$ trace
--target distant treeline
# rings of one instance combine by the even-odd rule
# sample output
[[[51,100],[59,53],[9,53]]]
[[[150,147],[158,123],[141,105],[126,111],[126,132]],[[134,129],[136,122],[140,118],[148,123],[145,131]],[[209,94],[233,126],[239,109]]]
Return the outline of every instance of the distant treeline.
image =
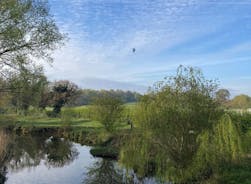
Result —
[[[247,95],[243,94],[235,96],[234,98],[230,99],[230,92],[226,89],[219,89],[215,94],[216,100],[221,103],[221,104],[227,108],[234,109],[246,109],[251,108],[251,97]]]
[[[85,89],[81,89],[78,94],[77,97],[68,105],[75,106],[88,105],[92,103],[95,98],[105,95],[108,95],[112,97],[119,98],[122,102],[127,103],[136,102],[140,98],[141,94],[136,92],[119,90],[99,90]]]
[[[226,106],[230,108],[243,109],[251,108],[251,97],[247,95],[242,94],[242,95],[235,96],[233,99],[229,100],[226,104]]]

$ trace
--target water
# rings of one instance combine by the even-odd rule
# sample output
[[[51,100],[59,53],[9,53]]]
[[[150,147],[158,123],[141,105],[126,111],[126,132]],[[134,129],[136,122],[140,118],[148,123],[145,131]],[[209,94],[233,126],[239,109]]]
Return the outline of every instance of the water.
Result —
[[[90,148],[91,147],[83,146],[74,143],[73,146],[77,151],[79,153],[77,158],[75,160],[68,164],[60,166],[55,166],[51,165],[43,158],[38,165],[30,167],[28,166],[23,168],[16,171],[9,168],[10,172],[7,175],[8,180],[7,180],[6,184],[25,184],[23,183],[30,184],[34,184],[32,183],[41,184],[54,183],[67,184],[71,184],[84,183],[86,176],[86,172],[88,172],[88,166],[92,165],[100,159],[91,156],[89,152]]]
[[[90,153],[91,147],[83,145],[61,138],[50,135],[38,134],[40,135],[25,135],[7,134],[0,131],[0,138],[1,142],[0,149],[0,184],[97,184],[101,183],[105,184],[134,183],[141,183],[148,184],[157,183],[152,179],[146,178],[138,179],[133,171],[128,172],[114,160],[93,157]]]

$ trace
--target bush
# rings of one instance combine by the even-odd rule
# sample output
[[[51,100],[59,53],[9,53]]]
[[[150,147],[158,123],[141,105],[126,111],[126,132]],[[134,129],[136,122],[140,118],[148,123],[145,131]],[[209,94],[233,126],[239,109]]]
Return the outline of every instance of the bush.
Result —
[[[107,95],[103,95],[105,96],[99,97],[94,101],[94,104],[92,108],[92,112],[94,116],[95,120],[99,121],[103,124],[105,128],[108,132],[112,132],[115,130],[116,126],[116,121],[117,123],[120,119],[122,115],[124,107],[123,106],[122,101],[116,98]]]
[[[250,160],[246,160],[246,161],[239,164],[236,164],[224,165],[220,170],[219,176],[217,180],[218,183],[237,184],[250,184],[251,182],[251,162]]]
[[[47,112],[44,110],[32,107],[30,107],[27,111],[26,115],[28,116],[32,116],[38,118],[42,118],[47,117]]]
[[[241,113],[243,114],[235,112],[230,112],[230,115],[233,121],[240,129],[243,135],[244,134],[248,132],[248,131],[251,127],[251,113],[245,112],[247,113]]]

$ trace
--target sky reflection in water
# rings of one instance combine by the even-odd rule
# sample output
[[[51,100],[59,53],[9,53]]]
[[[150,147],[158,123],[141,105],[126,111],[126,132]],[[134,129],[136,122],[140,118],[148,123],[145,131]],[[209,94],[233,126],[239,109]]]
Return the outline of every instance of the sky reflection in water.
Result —
[[[103,158],[94,158],[90,153],[91,147],[85,146],[62,139],[52,137],[49,139],[45,136],[33,136],[29,135],[25,136],[11,135],[4,135],[5,139],[8,144],[7,146],[3,144],[5,150],[8,150],[8,156],[4,159],[0,160],[0,170],[1,174],[0,179],[0,184],[4,183],[5,184],[85,184],[112,183],[116,184],[125,183],[139,183],[134,173],[132,172],[128,175],[126,175],[126,171],[118,165],[116,161],[101,159]],[[142,183],[145,184],[152,184],[157,183],[152,179],[143,178]],[[1,134],[5,134],[2,131]]]

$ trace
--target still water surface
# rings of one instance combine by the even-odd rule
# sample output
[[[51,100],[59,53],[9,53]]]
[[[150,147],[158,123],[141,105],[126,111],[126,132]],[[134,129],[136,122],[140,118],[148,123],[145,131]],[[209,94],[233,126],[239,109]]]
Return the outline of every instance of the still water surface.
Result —
[[[91,147],[72,142],[64,139],[51,136],[36,135],[29,135],[21,136],[11,134],[11,135],[3,134],[3,131],[0,136],[2,150],[0,164],[0,184],[100,184],[98,183],[107,184],[139,183],[148,184],[153,184],[157,183],[154,179],[148,178],[144,178],[138,179],[133,171],[128,172],[114,160],[110,160],[101,158],[96,158],[91,155],[90,152]]]

